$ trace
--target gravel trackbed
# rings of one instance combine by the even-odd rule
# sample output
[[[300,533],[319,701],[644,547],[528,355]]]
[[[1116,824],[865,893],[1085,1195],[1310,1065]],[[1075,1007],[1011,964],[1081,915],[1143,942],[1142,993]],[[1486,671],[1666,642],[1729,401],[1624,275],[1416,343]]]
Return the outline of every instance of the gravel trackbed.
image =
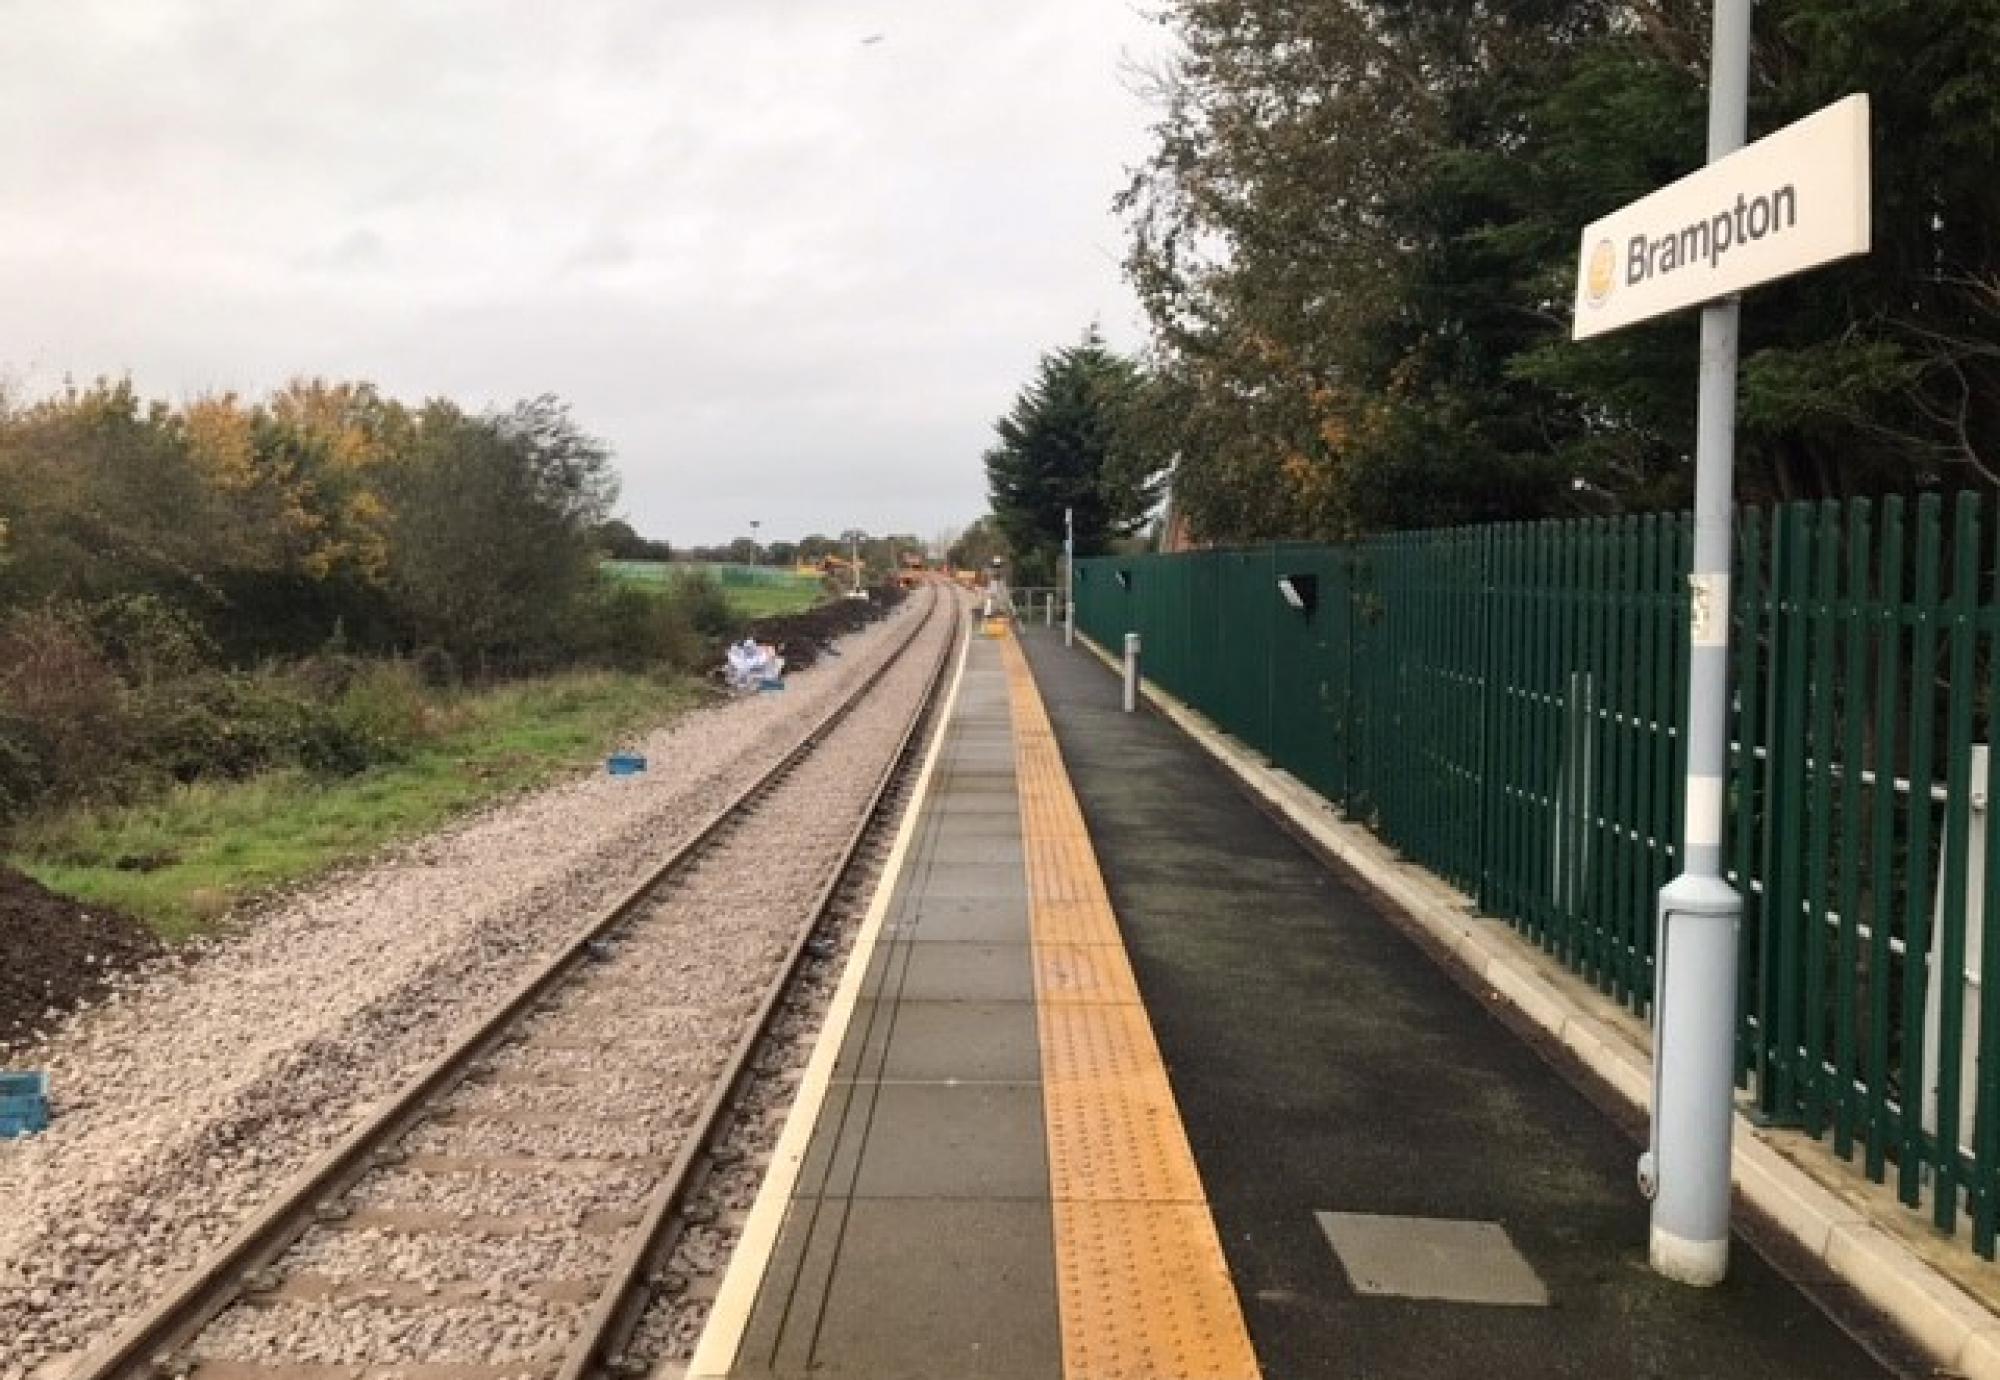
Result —
[[[842,641],[839,656],[791,679],[786,690],[700,710],[639,743],[652,768],[638,777],[584,777],[498,806],[260,915],[239,935],[152,969],[14,1060],[50,1072],[57,1119],[46,1134],[0,1144],[0,1380],[57,1380],[74,1358],[211,1250],[254,1208],[505,992],[592,912],[609,904],[790,746],[798,733],[881,663],[928,601],[911,600],[887,619]],[[522,1322],[522,1336],[545,1336],[540,1323]],[[483,1134],[505,1123],[474,1122]],[[504,1087],[484,1094],[504,1105]]]

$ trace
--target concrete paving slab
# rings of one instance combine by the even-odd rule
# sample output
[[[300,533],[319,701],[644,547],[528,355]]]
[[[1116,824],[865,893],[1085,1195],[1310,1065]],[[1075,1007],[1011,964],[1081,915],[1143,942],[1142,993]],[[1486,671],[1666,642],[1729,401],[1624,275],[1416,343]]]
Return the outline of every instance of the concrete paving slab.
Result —
[[[954,797],[987,794],[1000,794],[1012,797],[1017,795],[1017,784],[1011,767],[1003,769],[998,766],[977,768],[966,765],[948,765],[939,786]]]
[[[1049,1174],[1041,1092],[1039,1084],[882,1082],[852,1085],[855,1101],[838,1126],[810,1145],[796,1194],[878,1198],[929,1198],[1049,1201]]]
[[[841,1198],[848,1197],[861,1148],[865,1145],[870,1121],[881,1086],[880,1082],[839,1080],[829,1084],[792,1191],[796,1199]],[[832,1174],[838,1159],[843,1173],[837,1180]]]
[[[1034,1002],[1036,995],[1031,949],[1026,943],[1004,944],[955,943],[951,944],[905,942],[897,946],[905,959],[898,992],[905,1001]]]
[[[1025,848],[1018,829],[1011,833],[996,830],[980,835],[938,831],[927,840],[926,854],[935,872],[950,868],[954,873],[966,864],[985,864],[1021,868],[1025,866]]]
[[[1315,1214],[1356,1293],[1497,1306],[1549,1306],[1549,1293],[1536,1273],[1498,1223],[1325,1211]]]
[[[967,862],[932,868],[925,877],[922,895],[926,904],[935,900],[970,899],[997,899],[1014,900],[1025,907],[1027,896],[1027,884],[1024,870],[1019,861]]]
[[[1019,901],[1007,898],[987,899],[955,898],[944,900],[933,899],[897,917],[899,936],[918,942],[1027,942],[1030,934],[1029,917],[1024,898]]]
[[[886,934],[879,939],[864,976],[859,995],[860,1000],[878,1003],[873,1013],[877,1019],[887,1019],[887,1014],[893,1008],[881,1001],[885,993],[892,999],[900,991],[911,945],[907,942]],[[856,1025],[851,1023],[844,1046],[859,1039]]]
[[[934,812],[939,819],[1006,814],[1018,819],[1019,803],[1017,793],[992,791],[952,797],[940,804]]]
[[[765,1377],[802,1373],[811,1362],[818,1324],[818,1309],[837,1257],[849,1204],[845,1199],[808,1198],[790,1203],[766,1268],[758,1298],[746,1323],[731,1375]]]
[[[948,786],[964,782],[976,789],[999,789],[1003,778],[1009,788],[1013,785],[1012,753],[980,748],[969,750],[949,766]]]
[[[878,1078],[891,1081],[1033,1082],[1040,1077],[1040,1047],[1033,1007],[1016,1002],[898,1001],[890,1019],[876,1021],[877,1009],[888,1006],[887,994],[882,1000],[857,1004],[856,1018],[869,1020],[866,1043],[844,1047],[834,1066],[834,1079]]]
[[[1049,1380],[1062,1374],[1050,1214],[1046,1203],[864,1200],[847,1204],[838,1227],[837,1271],[819,1289],[807,1278],[792,1296],[819,1306],[749,1339],[735,1374],[782,1380]]]
[[[1023,835],[1018,811],[940,815],[928,823],[921,834],[927,846],[948,847],[967,841],[1011,841],[1017,845],[1021,843]]]

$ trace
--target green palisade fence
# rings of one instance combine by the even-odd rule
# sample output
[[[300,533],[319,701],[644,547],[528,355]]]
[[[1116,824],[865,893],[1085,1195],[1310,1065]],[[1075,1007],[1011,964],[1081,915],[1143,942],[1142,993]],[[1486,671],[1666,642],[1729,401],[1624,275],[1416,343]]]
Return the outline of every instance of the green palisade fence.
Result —
[[[1980,977],[2000,967],[2000,844],[1986,808],[2000,646],[2000,522],[1980,495],[1743,510],[1732,587],[1732,739],[1724,855],[1745,898],[1739,1061],[1742,1084],[1764,1118],[1804,1130],[1897,1191],[1992,1259],[2000,1211],[2000,997]],[[1140,632],[1148,677],[1296,776],[1639,1015],[1652,1004],[1654,894],[1679,868],[1690,519],[1679,514],[1394,534],[1339,546],[1302,544],[1080,561],[1076,582],[1079,628],[1107,649]],[[1280,597],[1280,579],[1313,592],[1303,613]]]

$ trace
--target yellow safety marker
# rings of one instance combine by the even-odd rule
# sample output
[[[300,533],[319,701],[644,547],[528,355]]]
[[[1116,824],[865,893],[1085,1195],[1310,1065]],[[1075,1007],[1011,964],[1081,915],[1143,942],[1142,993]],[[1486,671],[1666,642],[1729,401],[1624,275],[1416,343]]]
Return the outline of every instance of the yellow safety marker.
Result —
[[[1042,702],[1017,642],[1001,647],[1009,683],[1028,878],[1064,1364],[1066,1380],[1257,1380],[1259,1371],[1194,1160],[1082,816]]]

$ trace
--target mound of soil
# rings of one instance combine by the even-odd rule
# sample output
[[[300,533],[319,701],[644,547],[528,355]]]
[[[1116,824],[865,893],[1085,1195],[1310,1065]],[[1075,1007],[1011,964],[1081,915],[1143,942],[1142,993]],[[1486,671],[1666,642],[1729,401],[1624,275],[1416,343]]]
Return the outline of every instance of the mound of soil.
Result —
[[[0,1043],[13,1042],[49,1024],[48,1011],[66,1012],[102,993],[112,977],[159,954],[162,945],[142,923],[115,910],[86,906],[51,892],[17,870],[0,865]]]
[[[814,665],[825,650],[841,637],[858,630],[888,615],[906,596],[906,591],[893,584],[870,590],[868,600],[838,598],[801,613],[770,616],[753,621],[750,634],[760,642],[773,645],[784,655],[786,672],[805,670]]]

